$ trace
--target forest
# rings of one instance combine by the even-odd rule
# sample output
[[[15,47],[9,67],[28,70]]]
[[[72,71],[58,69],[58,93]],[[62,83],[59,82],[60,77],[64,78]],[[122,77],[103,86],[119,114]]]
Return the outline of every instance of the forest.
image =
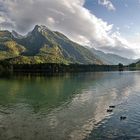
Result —
[[[128,67],[121,65],[123,64],[113,65],[99,65],[91,64],[87,65],[81,64],[69,64],[69,65],[53,63],[39,64],[11,64],[7,62],[3,61],[1,61],[0,64],[0,74],[7,73],[5,74],[12,73],[57,73],[74,72],[90,72],[107,71],[122,71],[128,69]]]

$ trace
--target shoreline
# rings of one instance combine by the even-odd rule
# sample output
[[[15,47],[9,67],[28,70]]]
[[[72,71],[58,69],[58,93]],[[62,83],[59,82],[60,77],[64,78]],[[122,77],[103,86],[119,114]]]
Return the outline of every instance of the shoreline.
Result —
[[[87,64],[88,65],[80,64],[71,64],[67,65],[63,64],[50,63],[42,64],[10,64],[6,63],[2,62],[4,63],[0,63],[0,75],[5,74],[12,74],[19,73],[17,74],[28,73],[35,73],[46,74],[69,73],[86,72],[100,72],[117,71],[131,71],[140,70],[134,67],[124,66],[122,64],[116,65],[103,65]]]

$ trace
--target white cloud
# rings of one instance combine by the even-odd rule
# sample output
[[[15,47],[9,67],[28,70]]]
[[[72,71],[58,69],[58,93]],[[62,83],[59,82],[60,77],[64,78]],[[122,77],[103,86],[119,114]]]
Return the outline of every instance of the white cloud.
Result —
[[[77,42],[78,42],[83,45],[90,45],[95,47],[99,49],[103,49],[110,52],[115,53],[119,53],[117,48],[122,51],[121,55],[127,56],[131,57],[135,55],[132,48],[130,48],[131,45],[124,39],[121,36],[117,31],[113,33],[113,25],[109,25],[108,23],[97,17],[84,7],[84,5],[85,1],[83,0],[0,0],[0,7],[3,7],[3,10],[1,12],[1,16],[7,21],[5,22],[0,23],[0,26],[5,26],[13,29],[13,28],[21,32],[26,32],[32,29],[35,24],[43,24],[49,27],[54,30],[58,30],[62,32],[68,36],[68,37]]]
[[[98,0],[98,2],[99,4],[104,6],[109,10],[115,11],[116,9],[111,1],[112,0]]]
[[[1,16],[0,17],[0,23],[1,23],[5,22],[5,18]]]
[[[137,32],[132,35],[133,36],[129,36],[128,35],[127,40],[129,40],[129,42],[131,42],[132,46],[131,44],[131,49],[132,47],[135,51],[135,58],[139,58],[140,56],[140,47],[139,49],[140,43],[140,32]]]
[[[140,33],[138,32],[137,32],[134,34],[138,37],[140,37]]]
[[[114,42],[114,47],[113,45],[111,46],[101,46],[102,50],[105,50],[103,51],[113,53],[129,58],[136,58],[138,54],[136,51],[133,51],[134,48],[135,50],[134,45],[131,41],[131,43],[126,40],[126,39],[120,36],[122,35],[118,32],[114,32],[111,36]]]
[[[55,22],[54,18],[50,17],[47,18],[47,23],[49,26],[53,26],[55,23]]]

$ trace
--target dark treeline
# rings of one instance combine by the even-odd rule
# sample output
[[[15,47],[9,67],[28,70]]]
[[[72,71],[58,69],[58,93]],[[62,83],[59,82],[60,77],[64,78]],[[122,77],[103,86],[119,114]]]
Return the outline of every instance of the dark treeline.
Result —
[[[7,73],[25,73],[56,73],[73,72],[84,72],[101,71],[120,71],[124,70],[124,66],[122,64],[116,65],[97,65],[91,64],[87,65],[77,64],[68,64],[70,65],[60,64],[51,63],[41,64],[10,64],[7,62],[0,61],[0,74]]]
[[[13,66],[6,61],[0,61],[0,76],[9,75],[11,73],[13,73]]]
[[[12,65],[13,72],[40,72],[51,73],[55,73],[72,72],[82,72],[99,71],[115,71],[120,70],[120,67],[117,65],[88,65],[72,64],[68,65],[60,64],[55,64],[49,63],[51,64],[16,64]]]

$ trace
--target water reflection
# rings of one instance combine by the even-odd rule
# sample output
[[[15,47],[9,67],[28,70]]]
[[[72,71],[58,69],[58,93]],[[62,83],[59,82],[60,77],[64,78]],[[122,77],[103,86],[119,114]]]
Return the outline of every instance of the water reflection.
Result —
[[[140,86],[138,85],[140,73],[132,72],[125,72],[121,73],[117,72],[110,73],[89,73],[71,74],[61,75],[50,77],[44,77],[40,76],[34,77],[28,75],[23,77],[19,76],[14,77],[7,79],[0,79],[0,110],[4,112],[0,112],[0,139],[9,139],[44,140],[48,139],[59,140],[66,140],[70,139],[75,140],[90,139],[94,139],[98,138],[97,134],[99,134],[104,126],[106,126],[110,120],[123,112],[124,110],[121,105],[128,105],[130,101],[131,97],[135,97],[134,90],[136,94],[139,93]],[[108,114],[110,113],[105,112],[109,105],[114,105],[115,103],[116,107],[115,112]],[[115,120],[110,122],[110,125],[114,125]],[[118,128],[113,128],[115,132],[119,128],[119,123]],[[111,130],[106,129],[109,133]],[[126,108],[126,112],[130,109]],[[104,136],[99,135],[103,138]],[[105,131],[103,134],[107,132]]]

